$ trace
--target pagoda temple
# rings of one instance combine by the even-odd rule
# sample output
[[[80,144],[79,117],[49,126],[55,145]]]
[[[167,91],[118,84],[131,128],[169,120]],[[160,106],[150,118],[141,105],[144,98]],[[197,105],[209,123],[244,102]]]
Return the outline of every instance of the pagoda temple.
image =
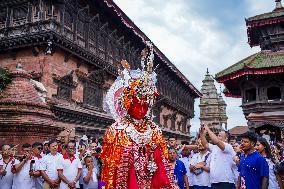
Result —
[[[251,17],[246,20],[248,42],[251,47],[257,46],[261,47],[261,51],[242,60],[222,71],[216,74],[216,80],[225,85],[226,89],[224,92],[226,96],[237,98],[242,98],[242,107],[244,115],[248,122],[249,129],[259,132],[263,130],[273,132],[278,134],[277,139],[280,140],[281,131],[284,127],[284,8],[282,7],[281,0],[276,0],[276,8],[271,12]]]
[[[6,1],[0,0],[0,67],[13,72],[20,61],[23,68],[27,73],[29,79],[35,81],[45,89],[47,105],[53,116],[52,122],[63,129],[75,131],[76,135],[102,136],[105,131],[114,121],[103,109],[103,102],[107,91],[117,76],[119,68],[119,62],[123,59],[127,60],[133,69],[137,69],[140,64],[140,53],[145,46],[145,41],[151,41],[112,0],[12,0]],[[158,80],[157,86],[160,94],[153,110],[155,122],[161,126],[164,135],[175,137],[180,140],[190,140],[190,121],[194,116],[194,101],[202,95],[191,83],[158,48],[154,46],[155,59],[154,59]],[[3,129],[5,118],[1,117],[0,122],[0,137]],[[44,128],[39,128],[38,132],[44,131]],[[18,132],[25,132],[19,128]],[[15,127],[21,127],[20,123]]]
[[[209,126],[215,132],[226,129],[227,131],[227,121],[228,117],[226,115],[226,106],[227,106],[221,94],[222,93],[218,93],[214,83],[214,79],[213,78],[209,73],[208,68],[206,73],[205,78],[202,82],[203,82],[201,89],[202,96],[200,99],[200,122]]]

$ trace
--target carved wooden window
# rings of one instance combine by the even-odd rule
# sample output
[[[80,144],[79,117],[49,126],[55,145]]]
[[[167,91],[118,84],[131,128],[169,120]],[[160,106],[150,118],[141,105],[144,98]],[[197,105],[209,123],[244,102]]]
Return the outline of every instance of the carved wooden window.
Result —
[[[100,88],[98,84],[92,82],[88,82],[85,84],[84,91],[83,100],[85,105],[93,107],[100,109],[102,109],[103,97],[103,91],[101,87]]]
[[[39,20],[40,12],[40,10],[39,3],[37,3],[33,6],[32,10],[33,20],[34,22]]]
[[[106,43],[105,41],[106,39],[102,32],[99,32],[98,35],[98,44],[99,56],[101,59],[105,59],[105,47]]]
[[[85,28],[85,24],[82,19],[78,19],[77,24],[77,34],[81,36],[82,38],[84,36]]]
[[[108,63],[113,64],[114,61],[113,56],[113,52],[114,54],[113,49],[113,45],[109,39],[108,38],[107,49],[107,59],[108,57],[107,62],[110,62]]]
[[[64,14],[64,25],[66,29],[72,30],[73,28],[73,18],[72,14],[68,11],[65,11]]]
[[[84,21],[82,19],[78,19],[77,22],[77,37],[78,43],[79,45],[84,47],[85,45],[85,34],[84,36],[86,28],[85,25]]]
[[[6,8],[1,8],[0,11],[0,29],[4,28],[5,27],[6,19],[7,12],[7,8],[5,7]]]
[[[46,4],[45,9],[45,15],[46,19],[55,18],[57,18],[58,14],[58,10],[54,8],[56,7],[51,3],[47,3],[49,4]]]
[[[64,30],[66,37],[72,40],[73,40],[73,22],[74,22],[72,14],[68,11],[66,10],[64,13]]]
[[[13,22],[13,26],[21,25],[26,23],[28,12],[28,6],[26,5],[19,7],[14,7],[12,10],[12,16]]]
[[[91,52],[96,53],[96,40],[97,42],[96,38],[96,34],[97,32],[95,26],[94,28],[94,24],[92,24],[89,29],[89,47]]]
[[[70,75],[67,75],[63,77],[59,80],[56,80],[57,86],[58,84],[57,94],[57,98],[68,100],[71,100],[72,96],[72,88],[74,87],[73,84],[73,77],[70,73]]]
[[[57,97],[62,99],[69,100],[72,98],[72,91],[71,87],[63,84],[58,86]]]
[[[103,99],[103,91],[102,85],[104,82],[104,75],[105,73],[100,70],[95,70],[86,78],[84,80],[84,86],[83,103],[88,107],[90,107],[101,110],[102,109]]]
[[[114,53],[114,58],[116,62],[119,62],[120,61],[119,50],[115,45],[113,49]]]

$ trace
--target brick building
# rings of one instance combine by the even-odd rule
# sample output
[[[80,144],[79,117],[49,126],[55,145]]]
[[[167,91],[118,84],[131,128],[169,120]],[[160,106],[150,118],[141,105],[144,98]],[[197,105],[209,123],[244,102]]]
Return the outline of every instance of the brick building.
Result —
[[[52,119],[55,131],[65,128],[75,128],[76,134],[102,135],[107,127],[113,122],[112,118],[103,111],[103,100],[107,90],[117,76],[118,63],[121,59],[125,59],[131,64],[132,68],[138,68],[141,50],[145,47],[144,43],[148,38],[124,13],[112,0],[65,0],[42,0],[38,1],[30,0],[18,0],[4,1],[0,0],[0,67],[8,69],[13,72],[17,64],[21,64],[23,68],[37,88],[44,88],[46,95],[43,102],[50,110],[53,115]],[[160,95],[153,110],[156,122],[161,125],[165,135],[174,136],[182,140],[190,139],[190,119],[194,117],[194,102],[201,94],[187,79],[167,58],[158,48],[154,46],[155,56],[155,67],[159,64],[158,71],[158,87]],[[7,136],[8,130],[4,130],[5,123],[0,121],[0,136]],[[20,125],[15,127],[21,134],[29,131]],[[38,126],[40,133],[43,126]],[[49,133],[51,137],[55,133]],[[11,90],[8,85],[7,90]]]

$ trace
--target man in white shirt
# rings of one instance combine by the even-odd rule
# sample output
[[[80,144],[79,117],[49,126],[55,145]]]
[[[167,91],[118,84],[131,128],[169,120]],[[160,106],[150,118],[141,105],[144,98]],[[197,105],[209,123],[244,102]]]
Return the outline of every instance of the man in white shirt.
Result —
[[[15,163],[19,163],[18,159],[17,161],[12,155],[11,157],[11,150],[10,145],[6,144],[5,143],[2,147],[2,155],[3,159],[0,160],[0,188],[3,189],[11,189],[13,181],[14,174],[12,172],[12,167],[13,167]]]
[[[50,153],[43,157],[42,163],[40,168],[42,176],[44,179],[44,184],[43,188],[46,189],[59,189],[60,180],[58,176],[57,166],[59,161],[62,157],[63,156],[59,153],[58,152],[58,145],[56,141],[57,140],[51,140],[48,145]]]
[[[42,162],[42,157],[43,145],[41,143],[37,142],[33,143],[35,144],[32,144],[33,151],[33,155],[32,159],[36,160],[33,168],[33,172],[31,173],[35,178],[35,188],[38,189],[43,189],[43,181],[44,181],[41,175],[40,167]]]
[[[178,159],[180,160],[184,163],[187,173],[186,172],[188,179],[189,189],[193,189],[193,174],[194,173],[190,172],[189,166],[190,168],[190,162],[192,157],[191,155],[191,151],[189,147],[188,148],[189,143],[187,142],[183,142],[183,145],[181,149],[182,149],[181,152],[182,158]]]
[[[211,130],[210,130],[208,126],[202,125],[200,132],[201,142],[203,146],[211,152],[210,175],[212,189],[235,189],[234,174],[233,170],[234,166],[234,162],[233,160],[236,154],[233,148],[229,143],[228,145],[228,134],[224,131],[220,131],[217,137]],[[206,132],[207,132],[213,144],[209,144],[206,139],[205,134],[206,136]]]
[[[210,169],[211,155],[209,151],[205,148],[202,146],[201,141],[199,138],[197,145],[198,143],[198,148],[199,152],[193,155],[190,162],[190,170],[193,174],[193,181],[194,189],[210,189],[211,185],[210,178],[210,173],[209,175]]]
[[[13,167],[12,172],[13,173],[14,173],[12,189],[20,189],[24,187],[26,189],[35,189],[35,180],[33,176],[32,177],[33,172],[33,170],[32,172],[34,166],[35,160],[32,159],[32,155],[31,146],[30,144],[23,144],[22,147],[23,156],[21,162],[17,161]]]
[[[71,142],[68,142],[66,146],[66,154],[64,154],[62,158],[59,161],[57,167],[59,177],[61,180],[60,187],[58,188],[63,189],[74,189],[79,188],[79,181],[82,169],[82,165],[80,159],[76,157],[75,156],[75,143]]]

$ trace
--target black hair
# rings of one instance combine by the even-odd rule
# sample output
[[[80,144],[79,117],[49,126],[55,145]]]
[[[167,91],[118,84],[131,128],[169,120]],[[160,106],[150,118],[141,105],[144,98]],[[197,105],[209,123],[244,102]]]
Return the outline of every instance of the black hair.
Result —
[[[74,144],[76,143],[72,140],[71,140],[67,142],[65,146],[66,149],[68,147],[68,143],[69,145],[70,143]]]
[[[0,146],[0,150],[2,150],[4,146],[9,146],[11,149],[11,145],[9,144],[3,144],[1,145]]]
[[[176,154],[178,154],[177,150],[175,148],[171,147],[170,148],[169,146],[168,151],[172,150],[175,151]]]
[[[184,145],[189,145],[189,142],[187,141],[182,141],[181,144]]]
[[[275,163],[275,160],[272,155],[270,146],[266,139],[262,137],[259,137],[258,140],[258,142],[264,146],[264,149],[266,153],[268,159],[271,159],[272,162]]]
[[[284,175],[284,161],[282,161],[282,162],[275,165],[275,173],[279,175]]]
[[[87,158],[92,158],[92,156],[88,155],[87,154],[84,158],[84,160],[85,162]]]
[[[59,144],[58,143],[56,139],[53,139],[48,142],[48,143],[49,148],[51,144],[55,143]]]
[[[99,153],[97,154],[101,153],[102,149],[99,147],[96,148],[96,153]]]
[[[32,146],[30,144],[26,143],[25,142],[22,146],[22,148],[30,148]]]
[[[252,142],[256,143],[257,142],[257,138],[258,138],[256,133],[251,131],[248,131],[241,136],[243,138],[247,138]]]
[[[32,144],[32,148],[38,147],[39,146],[43,147],[42,143],[36,142]]]

